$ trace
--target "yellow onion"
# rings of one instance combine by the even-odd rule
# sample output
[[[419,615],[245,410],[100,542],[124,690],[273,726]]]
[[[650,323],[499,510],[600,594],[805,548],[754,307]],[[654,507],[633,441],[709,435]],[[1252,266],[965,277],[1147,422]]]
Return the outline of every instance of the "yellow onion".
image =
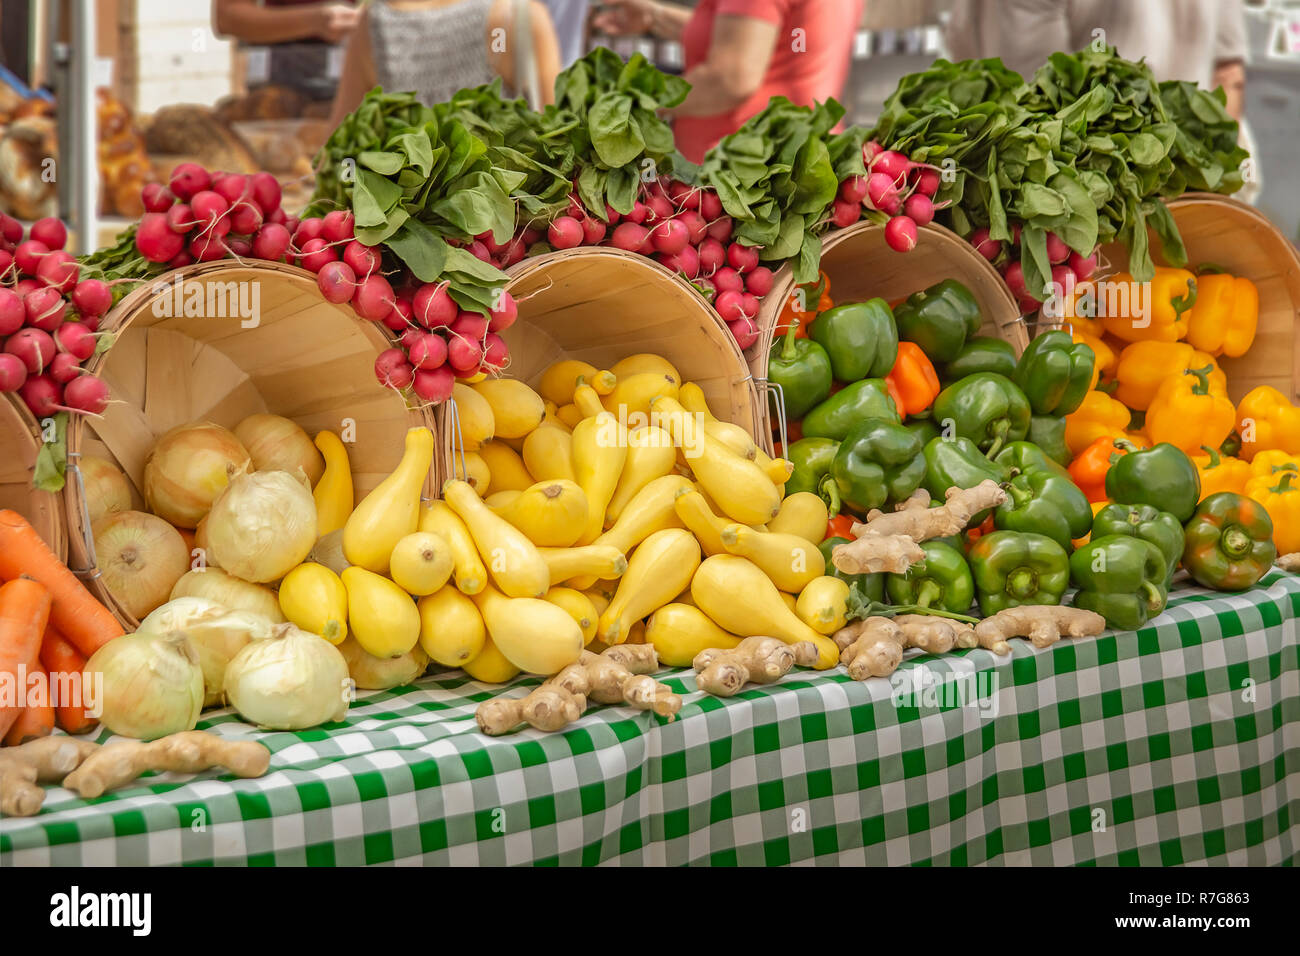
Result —
[[[285,619],[280,609],[276,593],[269,588],[238,579],[209,564],[206,568],[190,570],[177,581],[169,595],[169,601],[184,597],[202,598],[232,610],[248,611],[265,617],[272,623],[282,623]]]
[[[105,584],[122,607],[138,620],[167,601],[176,582],[191,569],[189,549],[180,533],[160,517],[137,511],[111,512],[93,525],[96,562]]]
[[[92,525],[107,513],[131,510],[131,492],[128,480],[118,467],[105,459],[92,456],[82,456],[79,464],[90,521]]]
[[[256,583],[272,582],[282,577],[305,559],[316,541],[316,515],[314,499],[300,472],[297,476],[281,471],[237,473],[212,506],[205,527],[205,537],[213,562],[235,577]]]
[[[246,418],[235,427],[234,433],[250,454],[255,471],[284,471],[293,475],[300,466],[313,488],[324,473],[325,465],[323,457],[306,431],[290,419],[273,414],[255,414]]]
[[[143,482],[143,493],[149,509],[172,524],[192,530],[208,511],[236,471],[250,464],[249,453],[231,431],[209,421],[173,428],[158,440],[145,463]]]
[[[337,646],[347,663],[350,675],[358,688],[364,689],[385,690],[395,687],[409,684],[423,674],[429,663],[429,658],[418,644],[405,654],[395,658],[380,658],[366,652],[354,637],[350,636]]]
[[[224,700],[224,675],[228,663],[249,641],[269,638],[274,624],[262,615],[245,611],[231,610],[209,600],[196,597],[180,597],[162,605],[141,621],[136,633],[146,632],[159,634],[182,633],[187,637],[197,653],[199,665],[204,675],[204,707],[219,706]]]
[[[343,570],[350,566],[343,552],[343,529],[339,528],[318,538],[308,556],[308,560],[323,565],[338,575],[342,574]]]
[[[204,681],[196,650],[184,634],[162,634],[151,632],[139,632],[112,639],[92,655],[85,667],[88,710],[98,712],[101,723],[115,734],[146,740],[194,729],[202,709],[204,697]]]
[[[227,667],[224,679],[227,699],[244,719],[262,729],[296,730],[341,720],[347,711],[353,692],[347,664],[337,648],[322,638],[287,623],[276,625],[268,639],[249,642],[234,658]]]

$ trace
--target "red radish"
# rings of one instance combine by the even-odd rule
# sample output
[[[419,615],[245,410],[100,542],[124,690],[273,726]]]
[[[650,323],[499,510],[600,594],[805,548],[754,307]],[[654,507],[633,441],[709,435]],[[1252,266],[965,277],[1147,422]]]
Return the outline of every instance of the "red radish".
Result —
[[[482,342],[491,326],[489,317],[477,312],[462,310],[455,321],[451,325],[449,330],[451,335],[469,339],[475,342]]]
[[[302,267],[312,272],[318,273],[325,264],[338,260],[334,249],[322,238],[315,238],[307,241],[301,248],[301,255],[300,262]]]
[[[354,239],[355,217],[350,210],[334,210],[324,216],[322,223],[322,237],[332,243],[340,243]]]
[[[643,187],[643,190],[647,198],[658,197],[667,198],[667,188],[664,183],[668,180],[656,177],[645,183]]]
[[[22,388],[27,379],[28,373],[25,365],[17,356],[7,353],[0,353],[0,392],[15,392]]]
[[[38,419],[52,415],[61,410],[62,398],[62,388],[47,375],[39,374],[29,376],[24,384],[19,390],[19,395]]]
[[[505,330],[514,324],[518,316],[517,302],[509,292],[503,291],[498,299],[496,308],[489,311],[490,320],[488,326],[488,333],[497,333]]]
[[[733,220],[728,216],[724,215],[711,221],[708,227],[707,232],[708,237],[716,240],[722,243],[727,243],[731,238],[734,225]]]
[[[274,212],[280,208],[282,193],[281,187],[277,179],[268,172],[263,171],[253,174],[250,181],[253,200],[257,203],[263,214],[269,218]]]
[[[1073,294],[1078,280],[1074,271],[1065,265],[1056,265],[1051,268],[1051,288],[1049,295],[1056,297],[1058,303],[1062,304],[1073,299]]]
[[[502,264],[503,268],[507,268],[521,261],[526,255],[527,251],[527,247],[522,238],[515,238],[508,243],[504,248],[502,256]],[[602,227],[602,239],[603,237],[603,225]]]
[[[421,336],[427,334],[417,327],[412,326],[403,331],[399,337],[399,341],[403,349],[408,351],[414,342]]]
[[[82,374],[79,360],[74,355],[67,352],[59,352],[52,360],[46,372],[56,384],[63,385]]]
[[[491,262],[491,255],[486,246],[481,242],[475,240],[466,247],[468,251],[477,258],[484,262]]]
[[[262,226],[264,219],[259,207],[252,203],[242,202],[234,207],[230,217],[233,232],[243,235],[252,235]]]
[[[690,245],[697,246],[707,238],[708,223],[698,210],[689,209],[682,212],[675,218],[687,228]]]
[[[296,227],[291,232],[293,239],[293,244],[298,250],[302,250],[307,242],[321,237],[323,225],[321,218],[311,217],[300,221]]]
[[[766,296],[771,290],[774,280],[774,274],[769,268],[761,266],[747,273],[744,278],[746,291],[757,297]]]
[[[853,202],[837,199],[832,203],[831,212],[831,222],[837,228],[845,228],[856,223],[861,216],[862,207],[860,202]]]
[[[891,215],[897,214],[901,208],[902,202],[901,196],[893,178],[882,172],[873,172],[868,179],[867,199],[871,207]]]
[[[25,297],[24,304],[27,316],[27,323],[30,327],[52,334],[64,321],[66,313],[66,303],[56,289],[49,287],[34,290]]]
[[[741,275],[733,267],[725,266],[716,271],[712,277],[713,283],[719,293],[731,291],[739,293],[744,292],[744,281]]]
[[[504,368],[508,360],[508,349],[503,338],[493,332],[489,332],[485,338],[482,362],[492,368],[498,370]]]
[[[189,203],[196,222],[205,228],[211,228],[212,224],[229,212],[230,208],[229,202],[217,192],[209,190],[204,190],[193,196]]]
[[[59,351],[71,354],[80,361],[84,361],[93,355],[96,343],[95,336],[80,323],[76,322],[68,322],[59,327],[54,334],[56,345]]]
[[[692,283],[709,302],[713,302],[714,298],[716,297],[717,291],[712,279],[707,277],[700,277],[695,279]]]
[[[18,220],[6,214],[0,214],[0,236],[8,243],[15,245],[22,241],[23,237],[23,226]]]
[[[413,312],[415,320],[425,327],[431,329],[449,326],[455,320],[459,310],[449,293],[446,286],[432,283],[427,283],[420,286],[413,298]]]
[[[582,244],[584,236],[582,225],[577,219],[569,216],[561,216],[553,220],[548,229],[548,240],[555,249],[566,249],[575,247]]]
[[[731,322],[739,319],[752,317],[745,309],[745,293],[733,290],[719,292],[713,305],[724,321]]]
[[[383,321],[393,306],[395,298],[391,285],[382,275],[373,274],[359,281],[353,296],[353,307],[361,317],[371,321]]]
[[[612,206],[607,203],[605,205],[604,221],[610,226],[618,224],[622,217]]]
[[[1002,254],[1003,244],[1000,240],[991,239],[989,228],[981,227],[973,231],[968,239],[978,253],[990,262],[994,261]]]
[[[1067,263],[1079,281],[1086,281],[1092,276],[1098,266],[1098,255],[1095,250],[1089,257],[1084,257],[1077,252],[1072,251]]]
[[[760,310],[760,305],[758,297],[751,293],[746,292],[742,294],[742,310],[745,316],[755,320]]]
[[[680,252],[689,245],[690,237],[688,229],[679,219],[664,219],[652,228],[649,235],[651,243],[657,252],[673,255]]]
[[[68,292],[74,287],[79,279],[79,269],[76,259],[62,249],[51,252],[43,259],[37,271],[37,278],[46,285],[61,292]]]
[[[540,230],[530,227],[522,230],[519,235],[519,240],[527,247],[541,240],[543,234]]]
[[[648,245],[649,230],[633,221],[625,221],[616,226],[610,240],[610,244],[616,248],[631,252],[642,252]]]
[[[448,363],[455,371],[469,373],[477,369],[482,358],[482,350],[478,342],[459,336],[453,336],[448,342]]]
[[[650,208],[640,201],[636,201],[633,206],[632,210],[623,217],[628,222],[640,225],[645,222],[650,215]]]
[[[871,162],[884,151],[882,144],[875,140],[870,140],[863,144],[863,162],[870,167]]]
[[[187,246],[187,251],[194,261],[199,262],[214,261],[225,257],[229,249],[222,237],[209,234],[199,234],[194,237]]]
[[[870,169],[873,174],[882,174],[886,176],[893,182],[901,182],[903,177],[908,173],[912,165],[908,157],[898,151],[886,150],[877,155],[871,163]]]
[[[379,272],[381,264],[381,257],[378,249],[364,245],[356,240],[352,240],[344,247],[343,260],[358,277],[364,277]]]
[[[598,218],[590,217],[585,217],[580,221],[583,233],[583,243],[587,245],[597,245],[606,237],[607,225]]]
[[[23,278],[13,285],[13,291],[21,297],[24,298],[34,290],[43,287],[35,278]]]
[[[579,221],[586,217],[587,212],[579,199],[576,195],[571,195],[569,199],[569,203],[566,210],[565,215]]]
[[[700,190],[681,181],[672,181],[668,189],[668,196],[679,209],[686,210],[698,210],[700,202]]]
[[[647,222],[657,222],[669,219],[674,215],[675,210],[671,201],[665,195],[652,195],[646,201],[646,205],[649,211]]]
[[[291,215],[285,215],[281,223],[286,229],[292,237],[296,232],[301,223],[299,217]],[[271,221],[276,221],[273,217]]]
[[[716,193],[711,190],[705,190],[701,194],[699,211],[706,221],[711,222],[721,217],[723,213],[723,207],[720,199]]]
[[[167,262],[168,268],[174,270],[192,264],[194,261],[193,257],[188,254],[188,252],[182,251]]]
[[[925,226],[934,220],[934,207],[930,198],[919,192],[915,192],[904,201],[903,214],[914,221],[917,226]]]
[[[447,358],[447,343],[443,338],[433,332],[418,333],[415,340],[408,349],[408,359],[416,369],[433,369],[443,365]]]
[[[885,225],[884,234],[886,242],[895,252],[907,252],[915,248],[918,237],[917,224],[910,218],[901,215],[891,218]]]
[[[353,269],[345,262],[334,261],[324,264],[317,274],[317,283],[322,296],[328,301],[335,304],[341,304],[349,301],[357,290],[357,278]]]
[[[73,288],[70,298],[73,305],[81,316],[103,316],[112,306],[112,291],[106,282],[98,279],[84,279]]]
[[[241,174],[227,173],[212,183],[211,189],[223,197],[232,207],[238,204],[246,202],[251,198],[251,185],[247,176]]]
[[[381,385],[400,389],[408,387],[411,383],[413,376],[413,369],[402,350],[398,348],[390,348],[381,352],[376,358],[374,365],[375,376]]]
[[[700,273],[705,276],[711,276],[726,265],[726,248],[721,242],[710,237],[703,240],[698,247],[698,253],[700,264]]]
[[[46,245],[38,240],[30,239],[18,243],[14,251],[14,260],[22,273],[31,276],[36,276],[41,261],[50,251]],[[141,221],[141,229],[146,219],[152,214],[146,214]]]
[[[867,177],[860,175],[852,175],[841,182],[836,197],[843,202],[855,204],[860,204],[867,193]]]
[[[42,243],[52,250],[62,250],[66,244],[67,238],[67,229],[63,222],[55,217],[45,217],[33,223],[29,231],[29,237]]]
[[[919,167],[914,169],[910,177],[914,182],[916,192],[927,197],[932,197],[936,195],[941,184],[940,174],[937,170],[926,167]]]
[[[188,200],[199,192],[210,188],[211,182],[211,177],[207,170],[195,163],[187,162],[176,165],[172,172],[169,184],[170,192],[183,201]]]
[[[289,217],[281,207],[277,206],[270,212],[266,214],[266,222],[284,225],[288,222]]]
[[[9,273],[13,265],[14,259],[11,251],[6,249],[0,249],[0,278]]]
[[[670,271],[683,274],[690,279],[694,279],[699,275],[700,267],[700,259],[699,254],[693,246],[687,245],[675,253],[658,253],[659,261]]]
[[[759,266],[759,252],[757,247],[744,245],[738,242],[731,244],[727,250],[728,264],[742,274]]]
[[[109,401],[109,389],[102,380],[90,374],[83,374],[67,383],[63,391],[63,403],[68,409],[88,414],[102,414]]]
[[[1066,243],[1054,233],[1049,231],[1046,235],[1046,249],[1049,262],[1053,264],[1060,264],[1067,261],[1072,252]]]
[[[1003,271],[1003,276],[1009,289],[1016,298],[1025,298],[1028,293],[1022,266],[1020,261],[1016,260],[1007,264]]]
[[[418,397],[427,402],[438,403],[446,401],[451,398],[455,381],[455,377],[451,368],[445,365],[431,369],[419,369],[415,371],[413,378],[413,390]]]
[[[258,258],[271,261],[279,261],[283,259],[289,247],[291,240],[290,234],[284,225],[268,221],[254,236],[252,246],[252,254]]]
[[[20,330],[25,323],[27,314],[24,299],[10,289],[0,287],[0,339]]]
[[[754,344],[759,338],[757,324],[747,316],[728,322],[728,327],[739,348],[743,350]]]
[[[179,203],[169,208],[164,214],[169,229],[178,234],[184,235],[197,224],[191,207],[185,203]]]

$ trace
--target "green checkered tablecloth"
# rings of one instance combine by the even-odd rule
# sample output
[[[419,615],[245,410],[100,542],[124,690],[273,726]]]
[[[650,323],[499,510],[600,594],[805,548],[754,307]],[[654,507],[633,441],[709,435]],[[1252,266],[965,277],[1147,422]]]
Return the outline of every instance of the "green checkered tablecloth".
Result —
[[[474,728],[473,707],[496,691],[454,672],[422,680],[417,687],[363,696],[342,724],[303,733],[257,733],[224,710],[199,725],[224,735],[259,738],[273,751],[271,773],[257,780],[159,775],[92,802],[52,789],[39,817],[0,820],[0,865],[327,864],[396,863],[465,864],[762,864],[807,863],[1061,864],[1294,863],[1300,856],[1300,578],[1273,570],[1258,589],[1240,596],[1180,588],[1170,609],[1148,628],[1034,649],[1022,642],[1004,659],[978,649],[945,657],[908,659],[893,680],[851,681],[842,670],[800,672],[726,702],[699,694],[688,671],[666,678],[687,700],[674,724],[620,707],[595,708],[564,733],[485,738]]]

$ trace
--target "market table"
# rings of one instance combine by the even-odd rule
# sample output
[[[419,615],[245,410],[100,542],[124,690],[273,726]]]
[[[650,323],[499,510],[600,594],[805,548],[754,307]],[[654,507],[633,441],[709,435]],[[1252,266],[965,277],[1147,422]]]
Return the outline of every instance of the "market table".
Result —
[[[454,671],[423,679],[415,687],[361,696],[343,723],[300,733],[257,733],[228,711],[213,712],[200,725],[223,735],[256,737],[273,751],[270,774],[255,781],[161,775],[93,801],[52,789],[39,817],[0,820],[0,865],[320,864],[682,864],[686,863],[1059,864],[1295,863],[1300,851],[1300,644],[1297,640],[1300,578],[1274,570],[1251,593],[1224,595],[1180,585],[1167,611],[1142,631],[1113,633],[1036,650],[1021,640],[1001,659],[982,649],[907,660],[893,680],[851,681],[842,669],[798,672],[725,701],[699,694],[688,670],[665,678],[686,700],[675,723],[622,707],[597,707],[563,733],[483,737],[472,720],[476,703],[499,692]],[[534,680],[519,680],[507,692],[523,695]]]

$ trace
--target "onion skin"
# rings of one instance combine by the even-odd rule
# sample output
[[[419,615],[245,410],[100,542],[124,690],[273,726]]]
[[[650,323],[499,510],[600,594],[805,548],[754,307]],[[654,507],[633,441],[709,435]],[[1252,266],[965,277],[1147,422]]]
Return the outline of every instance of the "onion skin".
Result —
[[[395,658],[379,658],[366,652],[354,637],[350,636],[337,646],[347,663],[350,675],[359,689],[385,690],[410,684],[425,672],[430,659],[418,644],[405,654]]]
[[[92,456],[82,456],[79,463],[91,525],[108,513],[131,510],[131,492],[129,482],[118,467],[105,459]]]
[[[291,420],[282,416],[267,414],[254,414],[241,421],[234,429],[234,434],[248,451],[255,471],[285,471],[292,474],[301,466],[313,488],[318,483],[325,470],[324,459],[307,432]]]
[[[87,662],[85,670],[89,709],[99,709],[99,721],[113,733],[142,740],[150,740],[195,728],[202,710],[204,695],[203,676],[194,647],[184,635],[161,635],[147,632],[121,636],[104,645]]]
[[[225,676],[226,694],[231,704],[242,717],[259,728],[281,730],[299,730],[342,719],[347,711],[353,687],[346,662],[338,649],[323,638],[301,630],[290,624],[277,625],[270,639],[249,642],[228,665]]]
[[[206,568],[190,570],[177,581],[169,596],[169,602],[185,596],[206,599],[231,610],[247,611],[265,616],[272,624],[284,623],[285,619],[281,611],[274,591],[263,586],[238,579],[209,564]]]
[[[315,500],[303,479],[279,470],[236,475],[214,503],[205,523],[205,539],[214,563],[237,578],[255,583],[276,582],[305,559],[317,541]]]
[[[271,635],[273,624],[260,614],[228,609],[212,601],[195,597],[181,597],[162,605],[141,622],[136,633],[152,633],[162,636],[178,632],[186,635],[195,650],[204,681],[204,707],[220,706],[224,701],[224,674],[229,661],[252,640],[265,639]]]
[[[238,469],[251,464],[249,453],[231,431],[208,421],[173,428],[158,440],[146,461],[143,478],[145,499],[150,511],[174,525],[190,529],[196,528]]]
[[[190,552],[180,532],[161,518],[140,511],[123,511],[108,514],[93,525],[97,566],[114,598],[136,619],[141,619],[167,601],[176,583],[190,568]]]

